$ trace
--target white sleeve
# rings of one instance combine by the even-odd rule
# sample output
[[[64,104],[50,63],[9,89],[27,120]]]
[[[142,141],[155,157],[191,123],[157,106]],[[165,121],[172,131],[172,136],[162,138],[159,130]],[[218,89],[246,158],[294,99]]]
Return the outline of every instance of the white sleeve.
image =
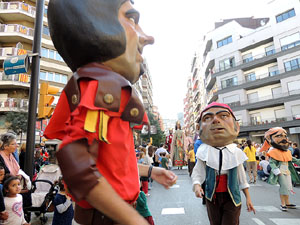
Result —
[[[204,162],[198,158],[197,161],[197,162],[193,170],[191,177],[192,177],[193,186],[193,190],[194,192],[194,188],[195,184],[200,184],[204,183],[206,176],[206,167],[205,162]]]
[[[59,213],[64,213],[69,207],[72,203],[71,201],[67,199],[65,203],[61,204],[56,206],[56,210],[57,209]]]
[[[240,164],[237,168],[238,180],[240,188],[240,189],[244,189],[249,188],[250,185],[248,183],[246,178],[246,174],[244,169],[243,164]]]

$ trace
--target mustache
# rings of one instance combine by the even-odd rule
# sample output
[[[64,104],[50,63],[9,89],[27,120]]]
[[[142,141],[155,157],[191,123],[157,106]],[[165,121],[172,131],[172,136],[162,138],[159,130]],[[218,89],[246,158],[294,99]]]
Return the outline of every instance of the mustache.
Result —
[[[283,140],[278,143],[280,144],[281,143],[286,144],[289,142],[287,140]]]

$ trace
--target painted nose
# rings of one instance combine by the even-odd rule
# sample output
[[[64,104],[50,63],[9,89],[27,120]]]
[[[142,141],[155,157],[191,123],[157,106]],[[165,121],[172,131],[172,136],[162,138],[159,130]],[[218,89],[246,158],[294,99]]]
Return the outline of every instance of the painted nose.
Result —
[[[142,44],[144,46],[151,44],[154,44],[154,38],[153,36],[149,36],[145,34],[141,29],[139,35],[139,40],[140,44]]]

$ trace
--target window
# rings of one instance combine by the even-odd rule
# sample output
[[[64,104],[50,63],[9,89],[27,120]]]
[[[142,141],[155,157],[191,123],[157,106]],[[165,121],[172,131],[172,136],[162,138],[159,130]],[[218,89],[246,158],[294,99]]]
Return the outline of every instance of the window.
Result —
[[[231,43],[232,43],[232,36],[230,36],[226,38],[217,42],[217,46],[218,48],[228,44]]]
[[[273,66],[268,68],[269,74],[269,76],[274,76],[279,74],[278,66],[276,65],[277,66]]]
[[[243,61],[243,63],[247,63],[251,61],[253,61],[252,53],[249,53],[247,54],[243,56],[242,55]]]
[[[54,51],[53,50],[49,50],[49,57],[50,59],[54,59]]]
[[[250,117],[251,125],[254,125],[261,124],[261,117],[260,113],[254,113],[256,114],[251,114]]]
[[[270,89],[272,90],[272,93],[273,99],[278,98],[282,96],[282,88],[281,87],[278,87]]]
[[[293,95],[294,94],[299,94],[300,92],[300,80],[295,81],[289,82],[287,83],[289,94]]]
[[[238,95],[231,95],[233,96],[224,97],[223,100],[224,103],[229,105],[230,107],[234,107],[242,105],[240,103],[240,96]]]
[[[256,80],[256,75],[253,71],[252,73],[248,74],[245,75],[246,81],[252,81]]]
[[[63,75],[62,76],[61,82],[64,84],[68,83],[67,82],[67,76]]]
[[[252,103],[257,102],[259,101],[258,96],[258,92],[253,92],[255,93],[247,94],[248,99],[248,103]]]
[[[265,48],[265,52],[266,56],[270,55],[275,54],[275,52],[274,45],[270,45],[272,46],[269,46]]]
[[[43,26],[43,34],[46,34],[44,35],[50,36],[49,28],[47,26]]]
[[[299,32],[293,34],[280,39],[280,43],[281,47],[282,50],[286,50],[294,47],[300,44],[300,37]]]
[[[220,71],[221,71],[231,68],[235,66],[235,61],[234,57],[226,59],[225,59],[219,62]]]
[[[59,61],[63,61],[62,57],[60,56],[58,52],[56,52],[56,54],[55,59]]]
[[[46,80],[46,72],[42,72],[41,70],[40,75],[40,79],[45,80]]]
[[[275,113],[275,115],[276,119],[278,119],[285,118],[286,114],[285,109],[279,109],[274,111]],[[276,120],[278,121],[280,121],[280,120]]]
[[[294,119],[300,119],[300,105],[293,105],[295,106],[291,106],[292,115]]]
[[[48,75],[47,80],[51,81],[55,80],[54,79],[53,73],[50,73],[49,71]]]
[[[281,22],[287,19],[295,16],[295,10],[293,9],[290,10],[277,16],[276,15],[276,19],[277,23]]]
[[[300,58],[295,58],[297,59],[294,59],[290,61],[284,62],[285,70],[286,72],[298,69],[300,64]]]
[[[237,85],[238,85],[238,83],[237,76],[224,80],[221,81],[221,85],[222,89]]]
[[[44,48],[43,47],[41,53],[42,57],[44,57],[48,58],[48,50]]]
[[[60,79],[61,75],[59,74],[55,74],[55,82],[60,82]]]

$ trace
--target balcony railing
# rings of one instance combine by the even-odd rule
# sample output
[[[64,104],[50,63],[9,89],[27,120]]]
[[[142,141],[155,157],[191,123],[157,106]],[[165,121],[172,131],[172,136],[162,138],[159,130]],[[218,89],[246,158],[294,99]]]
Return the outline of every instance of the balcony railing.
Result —
[[[279,48],[267,51],[260,54],[256,55],[252,57],[252,60],[247,60],[247,62],[245,62],[242,60],[237,62],[232,66],[220,69],[215,68],[213,72],[215,73],[222,72],[235,67],[239,66],[243,64],[249,63],[257,59],[261,59],[261,58],[269,56],[282,51],[286,51],[287,50],[295,47],[299,45],[300,45],[300,41],[298,41],[293,43],[292,43],[288,45],[290,47],[286,48]]]
[[[30,80],[31,76],[27,74],[18,74],[10,75],[8,76],[3,73],[0,73],[0,81],[8,81],[24,83],[30,83]]]
[[[5,57],[10,56],[14,56],[18,55],[18,53],[20,49],[18,48],[8,47],[4,47],[6,48],[0,48],[0,58],[1,56]],[[26,49],[27,53],[31,53],[31,51],[27,51]],[[25,51],[22,49],[21,49],[21,50]]]
[[[29,101],[28,99],[9,98],[0,98],[0,111],[28,111]]]
[[[27,27],[19,24],[1,24],[0,27],[0,32],[5,33],[11,32],[15,32],[32,37],[33,37],[34,31],[34,29],[30,28]]]
[[[288,117],[272,118],[268,118],[262,119],[264,118],[250,117],[251,122],[245,122],[239,121],[241,127],[242,126],[254,126],[265,125],[277,123],[281,123],[289,121],[300,120],[300,114],[298,115],[296,115]]]
[[[22,2],[0,2],[0,11],[3,10],[17,10],[28,13],[33,17],[35,17],[36,13],[36,8],[32,6]]]
[[[264,96],[256,98],[245,100],[247,101],[238,101],[230,103],[225,103],[227,104],[231,107],[237,107],[249,104],[256,103],[269,100],[277,99],[279,98],[291,96],[300,94],[300,89],[296,90],[295,90],[284,93],[273,95]]]

